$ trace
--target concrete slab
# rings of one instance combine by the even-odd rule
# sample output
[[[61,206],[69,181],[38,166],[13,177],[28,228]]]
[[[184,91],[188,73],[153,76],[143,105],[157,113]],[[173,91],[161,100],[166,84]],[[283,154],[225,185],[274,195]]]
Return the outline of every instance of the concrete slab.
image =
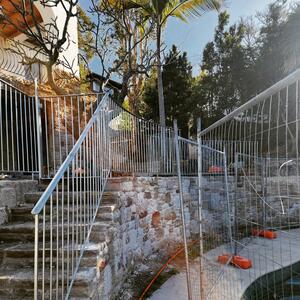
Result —
[[[290,230],[277,232],[278,236],[277,239],[270,240],[257,237],[249,239],[245,239],[241,242],[246,245],[239,254],[252,260],[253,268],[246,270],[239,269],[229,265],[228,266],[220,265],[216,260],[218,256],[223,253],[228,253],[228,244],[214,249],[205,254],[204,277],[205,291],[206,299],[219,300],[237,300],[242,298],[245,292],[250,285],[262,276],[293,264],[300,261],[300,229],[294,229]],[[160,287],[148,300],[160,300],[169,299],[184,300],[188,299],[185,270],[171,278]],[[191,262],[191,278],[193,299],[199,299],[199,267],[197,259]]]

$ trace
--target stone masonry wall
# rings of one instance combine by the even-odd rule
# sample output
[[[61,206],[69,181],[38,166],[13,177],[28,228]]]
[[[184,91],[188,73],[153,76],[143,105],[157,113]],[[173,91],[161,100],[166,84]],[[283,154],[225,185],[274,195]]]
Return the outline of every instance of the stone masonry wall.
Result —
[[[112,240],[112,244],[109,262],[105,267],[102,273],[104,284],[101,299],[121,299],[114,293],[121,290],[124,282],[131,272],[144,260],[149,258],[158,260],[161,256],[168,257],[183,243],[182,232],[182,225],[178,181],[177,177],[136,177],[134,178],[116,178],[109,181],[108,188],[110,190],[118,191],[118,211],[115,215],[115,222],[117,225]],[[198,233],[199,228],[198,219],[198,190],[196,177],[188,177],[183,179],[184,201],[184,212],[185,216],[187,233],[188,237]],[[206,215],[211,220],[219,218],[211,208],[210,201],[214,207],[219,205],[224,196],[224,189],[220,189],[217,182],[221,179],[216,179],[214,185],[215,187],[213,199],[205,197]],[[204,184],[211,185],[209,182],[204,180]],[[131,299],[124,296],[122,299]]]

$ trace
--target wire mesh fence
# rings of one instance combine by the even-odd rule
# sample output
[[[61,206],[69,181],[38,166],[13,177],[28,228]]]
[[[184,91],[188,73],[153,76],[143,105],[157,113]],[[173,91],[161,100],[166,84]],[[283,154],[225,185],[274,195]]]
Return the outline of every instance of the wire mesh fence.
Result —
[[[207,129],[200,133],[203,144],[213,141],[224,144],[230,141],[243,146],[239,147],[233,146],[226,149],[229,163],[227,168],[229,172],[228,180],[230,210],[228,211],[231,222],[232,239],[233,249],[229,252],[221,247],[215,247],[213,251],[215,257],[231,257],[229,264],[225,265],[224,276],[216,282],[212,299],[221,299],[218,293],[222,292],[222,298],[229,299],[290,299],[300,295],[297,289],[297,283],[299,278],[299,267],[297,263],[300,259],[298,248],[300,241],[298,237],[300,225],[299,154],[299,85],[300,71],[298,70]],[[251,263],[251,268],[244,269],[242,265],[234,263],[234,257]],[[230,293],[225,291],[224,286],[229,286]]]
[[[229,187],[233,180],[229,183],[227,158],[225,152],[209,146],[213,144],[221,148],[223,144],[215,141],[201,144],[201,138],[197,142],[184,139],[175,134],[175,140],[176,148],[179,185],[181,198],[182,221],[183,227],[183,237],[185,246],[186,268],[188,299],[220,299],[215,297],[214,292],[220,278],[224,278],[226,274],[226,268],[216,262],[216,249],[225,253],[232,253],[234,248],[232,229],[232,206],[230,202]],[[198,189],[198,202],[190,201],[184,197],[184,189],[182,188],[183,172],[184,166],[181,162],[182,156],[187,148],[192,150],[197,159]],[[230,264],[231,254],[224,261],[225,265]],[[228,143],[222,148],[231,147],[235,143]],[[228,285],[226,288],[230,291],[232,286]],[[198,130],[200,130],[200,124],[198,124]],[[177,128],[175,124],[175,133]]]

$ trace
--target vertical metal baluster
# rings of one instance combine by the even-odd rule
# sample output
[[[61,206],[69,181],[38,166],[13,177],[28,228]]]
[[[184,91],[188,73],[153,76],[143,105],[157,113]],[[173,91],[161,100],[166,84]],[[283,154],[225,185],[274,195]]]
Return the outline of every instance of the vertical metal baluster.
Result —
[[[66,269],[67,267],[66,274],[66,280],[67,288],[69,284],[70,270],[70,252],[69,254],[70,246],[70,205],[70,167],[68,167],[67,172],[67,213],[66,211],[67,217],[67,238],[66,253],[67,251],[66,260],[67,264]],[[72,188],[73,190],[73,187]]]
[[[32,172],[35,168],[35,158],[36,160],[35,151],[35,146],[36,144],[34,142],[34,133],[36,126],[36,124],[33,119],[33,116],[35,109],[33,109],[32,102],[33,104],[33,100],[32,98],[28,98],[28,105],[29,123],[29,138],[30,154],[30,162],[31,164],[30,169]]]
[[[0,82],[0,125],[1,123],[0,130],[0,143],[1,149],[0,153],[1,157],[1,168],[0,170],[4,170],[4,160],[3,155],[4,151],[3,144],[3,127],[2,110],[2,105],[3,101],[2,94],[3,85],[1,81]]]
[[[16,154],[17,158],[17,166],[16,170],[19,171],[21,171],[20,162],[20,156],[19,139],[19,125],[18,127],[19,122],[18,105],[18,98],[19,100],[18,94],[20,94],[21,93],[16,91],[18,90],[15,90],[15,108],[16,132],[16,144],[17,150]],[[0,122],[1,126],[3,125]]]
[[[36,108],[34,116],[35,116],[35,120],[36,130],[34,130],[34,138],[35,142],[34,144],[34,148],[37,152],[37,156],[36,154],[35,156],[37,160],[36,166],[39,173],[39,178],[41,179],[43,175],[43,166],[42,139],[42,128],[41,115],[40,106],[41,106],[39,97],[38,92],[38,82],[36,78],[35,80],[35,102]]]
[[[86,218],[85,223],[86,221],[86,227],[85,225],[86,231],[84,236],[84,240],[87,234],[90,220],[90,172],[91,168],[90,153],[91,131],[89,131],[87,135],[87,139],[86,158],[86,168],[87,172],[86,177],[86,210],[85,214]]]
[[[24,109],[25,125],[25,135],[26,151],[26,157],[27,167],[25,167],[28,172],[29,170],[29,165],[30,167],[29,160],[29,153],[28,136],[28,123],[27,112],[27,108],[28,100],[26,96],[24,96]]]
[[[61,112],[60,103],[60,99],[58,96],[57,101],[57,106],[58,122],[58,139],[59,155],[59,163],[61,166],[62,162],[62,148],[61,131],[61,118],[60,114]],[[56,169],[55,171],[57,171]]]
[[[15,171],[15,159],[14,138],[15,138],[14,129],[13,111],[13,101],[12,103],[13,95],[13,91],[11,85],[9,89],[10,93],[10,116],[11,120],[10,124],[11,128],[10,127],[11,135],[11,140],[12,158],[12,171]]]
[[[61,299],[63,300],[64,298],[64,271],[65,273],[64,264],[64,237],[64,205],[65,197],[64,199],[65,189],[65,176],[63,176],[62,181],[62,186],[61,191],[62,196],[61,205],[61,225],[60,223],[61,229]]]
[[[56,172],[56,138],[56,133],[54,112],[54,99],[52,98],[50,98],[51,108],[51,121],[52,139],[53,147],[52,151],[53,159],[53,172]]]
[[[47,103],[45,98],[44,100],[44,113],[45,131],[44,135],[46,144],[46,161],[47,175],[44,176],[49,177],[50,177],[50,169],[49,152],[49,145],[48,134],[49,136],[48,127],[48,122],[47,107]]]
[[[21,142],[20,140],[21,146],[19,147],[23,150],[21,152],[22,160],[21,158],[22,164],[22,166],[21,171],[25,172],[25,162],[24,158],[25,152],[24,138],[23,121],[23,104],[22,106],[24,96],[24,94],[22,98],[22,94],[20,92],[19,96],[20,95],[19,99],[20,103],[20,124],[21,138]],[[1,116],[1,108],[0,110],[0,118]],[[0,123],[2,124],[2,122],[0,119]],[[0,89],[1,91],[1,87]],[[2,130],[1,131],[2,133]],[[2,142],[2,139],[1,140]]]
[[[53,192],[50,196],[50,234],[50,264],[49,268],[50,272],[49,277],[50,275],[49,281],[50,279],[49,286],[49,299],[52,299],[52,289],[53,271]]]
[[[38,99],[38,107],[37,104],[36,97],[32,98],[31,99],[31,103],[32,109],[31,107],[32,113],[32,147],[33,151],[32,166],[33,166],[32,171],[38,171],[39,175],[39,179],[40,177],[41,179],[42,167],[40,169],[40,161],[42,158],[42,154],[39,154],[38,146],[39,147],[41,147],[41,143],[39,143],[38,138],[38,130],[41,130],[41,122],[39,122],[39,126],[37,126],[39,117],[40,117],[40,113],[39,111],[37,115],[37,106],[40,110],[40,104]]]
[[[35,226],[34,245],[34,300],[38,300],[38,260],[39,242],[38,244],[39,236],[39,215],[35,215]]]
[[[71,255],[71,273],[73,276],[74,272],[74,265],[75,261],[74,252],[76,251],[75,248],[75,230],[74,226],[75,222],[75,181],[76,172],[75,174],[76,166],[77,154],[76,156],[72,162],[72,219],[71,224],[72,236]]]
[[[42,240],[43,238],[42,245],[42,300],[46,299],[45,298],[45,249],[46,245],[45,242],[46,218],[46,205],[43,209],[43,217],[42,215],[43,220],[43,224],[42,235],[43,233]]]
[[[9,159],[10,161],[9,154],[9,141],[8,124],[8,96],[7,85],[5,85],[5,114],[6,120],[5,118],[6,128],[6,154],[7,158],[6,162],[7,166],[7,170],[10,170],[10,166]]]
[[[67,111],[66,102],[66,98],[64,95],[64,118],[65,134],[65,153],[64,160],[66,156],[67,158],[68,152],[69,154],[68,145],[68,128]]]
[[[56,300],[58,300],[59,296],[59,209],[59,187],[57,187],[56,190]],[[63,178],[62,178],[60,182],[63,181]]]

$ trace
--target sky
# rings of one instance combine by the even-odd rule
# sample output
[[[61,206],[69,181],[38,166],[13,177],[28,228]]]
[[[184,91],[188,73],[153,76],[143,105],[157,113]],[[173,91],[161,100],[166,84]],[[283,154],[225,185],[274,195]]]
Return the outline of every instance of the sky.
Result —
[[[195,75],[199,74],[199,67],[201,62],[203,50],[207,42],[212,41],[214,34],[214,30],[217,24],[218,17],[217,12],[209,12],[199,18],[191,19],[188,23],[184,23],[174,18],[170,18],[167,24],[164,34],[166,49],[170,49],[173,44],[177,46],[179,50],[187,52],[189,60],[193,67],[193,74]],[[242,17],[254,16],[258,12],[266,10],[268,4],[275,0],[225,0],[226,4],[225,9],[230,13],[230,24],[234,23]],[[93,61],[92,66],[93,71],[97,73],[97,68],[99,68],[97,61]],[[87,0],[80,0],[82,7],[87,8]]]

